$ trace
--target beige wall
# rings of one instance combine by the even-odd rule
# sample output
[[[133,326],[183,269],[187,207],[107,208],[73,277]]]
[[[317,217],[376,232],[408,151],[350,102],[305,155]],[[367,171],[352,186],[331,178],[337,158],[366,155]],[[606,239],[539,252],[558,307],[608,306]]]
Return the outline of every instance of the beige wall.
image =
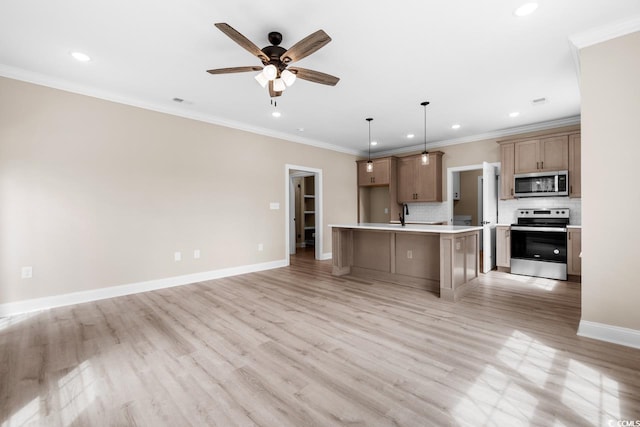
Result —
[[[324,253],[332,251],[329,223],[356,221],[356,173],[353,156],[115,103],[0,77],[0,303],[61,294],[285,259],[285,163],[323,170],[324,206]],[[32,266],[34,277],[25,281],[19,277],[23,266]],[[182,251],[183,261],[174,263],[173,251]],[[281,210],[269,210],[269,202],[279,202]],[[201,260],[192,259],[194,248],[201,250]],[[264,251],[258,253],[257,244],[264,243]]]
[[[640,197],[638,167],[640,156],[640,135],[638,124],[640,113],[640,31],[632,34],[582,49],[580,53],[582,106],[582,212],[583,235],[582,319],[589,321],[640,330],[640,269],[638,269],[640,233],[635,216],[640,210]]]

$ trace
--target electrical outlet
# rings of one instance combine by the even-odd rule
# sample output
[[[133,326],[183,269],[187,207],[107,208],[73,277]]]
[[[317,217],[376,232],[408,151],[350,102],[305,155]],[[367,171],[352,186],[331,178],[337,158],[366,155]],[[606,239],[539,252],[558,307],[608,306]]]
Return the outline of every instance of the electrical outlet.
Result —
[[[270,205],[270,209],[273,210],[279,210],[280,208],[280,206],[278,202],[271,202]]]
[[[181,252],[174,252],[174,261],[181,261]]]
[[[412,250],[408,250],[407,253],[407,257],[408,259],[412,259],[413,257]]]
[[[195,259],[199,259],[201,256],[200,250],[196,249],[197,250],[194,250],[193,254],[193,258]]]
[[[264,244],[260,243],[258,245],[258,251],[263,251],[263,245]]]
[[[384,214],[388,214],[389,212],[389,208],[386,208],[385,206],[384,210]]]
[[[21,278],[24,279],[29,279],[33,277],[33,268],[30,266],[26,266],[28,267],[22,267],[21,274]]]

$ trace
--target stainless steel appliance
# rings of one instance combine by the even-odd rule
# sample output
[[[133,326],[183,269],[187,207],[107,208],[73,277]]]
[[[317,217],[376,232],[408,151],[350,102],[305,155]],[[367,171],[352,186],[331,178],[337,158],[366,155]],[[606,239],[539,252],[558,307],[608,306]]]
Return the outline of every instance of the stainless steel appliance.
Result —
[[[515,197],[529,197],[552,196],[568,196],[568,171],[549,172],[541,172],[522,174],[516,174],[514,177],[514,193]]]
[[[567,226],[569,222],[569,208],[555,208],[553,209],[519,209],[516,214],[518,223],[511,226],[511,273],[516,274],[565,280],[567,279]]]

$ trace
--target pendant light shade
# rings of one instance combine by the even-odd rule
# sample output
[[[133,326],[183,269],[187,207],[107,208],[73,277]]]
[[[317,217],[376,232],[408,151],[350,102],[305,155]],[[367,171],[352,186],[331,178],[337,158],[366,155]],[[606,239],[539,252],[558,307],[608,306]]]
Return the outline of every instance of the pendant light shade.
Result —
[[[283,70],[281,74],[281,78],[287,86],[292,86],[294,83],[296,79],[296,75],[290,71],[285,69],[286,70]]]
[[[263,72],[261,72],[255,76],[256,81],[264,88],[265,88],[269,80],[265,77]]]
[[[429,105],[429,102],[425,101],[420,104],[424,107],[424,150],[422,153],[421,164],[424,165],[428,165],[429,163],[429,155],[427,151],[427,147],[426,126],[426,106]]]
[[[284,81],[280,78],[278,78],[273,81],[273,90],[277,92],[281,92],[285,90],[286,88]]]
[[[277,68],[272,64],[268,64],[270,65],[265,66],[263,70],[263,73],[265,77],[269,80],[274,80],[277,76]]]
[[[368,121],[369,127],[369,131],[368,152],[368,159],[366,167],[366,171],[368,172],[372,172],[373,170],[373,163],[371,160],[370,154],[371,140],[371,122],[374,118],[366,118],[366,121]]]

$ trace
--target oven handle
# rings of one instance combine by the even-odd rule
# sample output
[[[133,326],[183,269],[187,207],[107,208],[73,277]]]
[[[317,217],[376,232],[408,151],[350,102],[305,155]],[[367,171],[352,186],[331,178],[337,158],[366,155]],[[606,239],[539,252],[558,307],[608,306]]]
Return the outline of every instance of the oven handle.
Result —
[[[541,227],[519,226],[511,226],[511,230],[513,231],[517,231],[536,232],[536,231],[543,232],[567,232],[567,228],[551,227]]]

